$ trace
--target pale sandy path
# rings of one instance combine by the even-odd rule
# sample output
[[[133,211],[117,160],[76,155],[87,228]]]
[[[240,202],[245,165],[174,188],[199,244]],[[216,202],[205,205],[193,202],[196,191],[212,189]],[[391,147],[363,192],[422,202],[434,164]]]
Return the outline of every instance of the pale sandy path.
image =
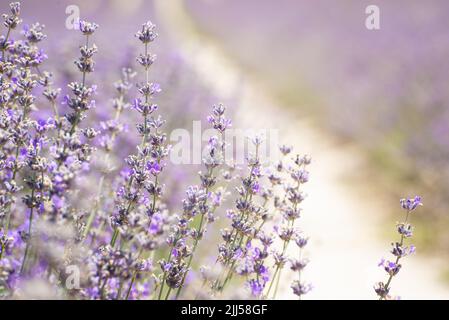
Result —
[[[307,120],[297,118],[276,104],[269,92],[254,80],[242,74],[239,68],[214,43],[211,39],[202,37],[196,33],[194,25],[183,8],[182,0],[157,0],[155,4],[158,17],[178,45],[181,52],[212,91],[224,98],[239,92],[238,110],[235,123],[236,127],[268,128],[279,129],[279,136],[289,144],[293,144],[298,152],[311,154],[314,160],[311,170],[311,180],[306,190],[309,195],[304,206],[303,229],[312,238],[306,254],[311,261],[303,278],[313,282],[315,289],[306,297],[310,299],[371,299],[375,298],[372,288],[373,282],[385,279],[385,274],[376,266],[381,257],[387,255],[389,240],[379,238],[381,218],[379,214],[385,211],[386,205],[397,206],[397,202],[386,204],[382,199],[382,191],[373,189],[363,184],[350,186],[347,182],[356,170],[363,170],[363,156],[354,147],[342,146],[310,125]],[[441,270],[441,261],[427,261],[419,254],[409,258],[400,275],[393,283],[394,292],[406,299],[449,299],[449,289],[440,283],[438,270]],[[292,275],[285,273],[282,283],[287,284],[280,291],[280,298],[294,298],[288,287]]]

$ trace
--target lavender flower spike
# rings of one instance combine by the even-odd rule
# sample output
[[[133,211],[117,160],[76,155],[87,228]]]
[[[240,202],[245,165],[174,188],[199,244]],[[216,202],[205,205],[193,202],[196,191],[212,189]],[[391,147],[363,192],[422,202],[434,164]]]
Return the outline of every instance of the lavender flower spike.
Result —
[[[416,209],[417,207],[422,205],[421,197],[417,196],[413,198],[400,199],[400,206],[406,211],[406,215],[405,220],[397,224],[397,230],[400,236],[399,242],[392,243],[391,254],[395,257],[394,261],[387,261],[383,258],[379,264],[379,266],[383,268],[388,275],[388,278],[386,282],[379,282],[375,284],[374,289],[380,300],[386,300],[394,298],[390,294],[390,286],[393,278],[400,272],[402,265],[399,263],[402,258],[406,256],[414,253],[416,249],[414,245],[405,246],[405,240],[411,237],[413,228],[409,221],[410,213]]]

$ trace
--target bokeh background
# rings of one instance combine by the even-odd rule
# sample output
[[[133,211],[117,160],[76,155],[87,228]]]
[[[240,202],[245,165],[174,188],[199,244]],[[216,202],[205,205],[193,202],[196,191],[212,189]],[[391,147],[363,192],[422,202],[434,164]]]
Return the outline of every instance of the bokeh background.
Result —
[[[221,101],[229,105],[236,127],[276,128],[284,143],[295,145],[299,152],[310,153],[314,159],[303,228],[312,237],[308,254],[311,260],[307,277],[316,287],[308,298],[374,298],[372,285],[385,276],[376,266],[381,257],[388,255],[389,243],[394,240],[394,223],[402,218],[398,202],[399,197],[421,195],[425,206],[413,217],[418,253],[407,260],[394,288],[403,298],[449,298],[449,270],[448,266],[449,228],[449,89],[449,2],[442,0],[399,0],[395,1],[333,0],[187,0],[121,1],[117,0],[77,1],[40,0],[23,2],[23,19],[28,23],[38,21],[46,25],[48,37],[42,45],[49,57],[46,67],[54,73],[61,87],[75,75],[73,65],[80,37],[75,31],[66,28],[67,6],[78,5],[82,19],[93,20],[101,25],[94,38],[99,50],[94,81],[100,83],[94,119],[108,119],[111,111],[110,99],[114,81],[120,77],[120,67],[133,66],[137,43],[133,35],[142,23],[150,19],[158,26],[160,36],[152,51],[159,56],[151,75],[164,88],[159,103],[170,128],[191,128],[192,120],[204,120],[211,104]],[[194,177],[196,168],[189,166],[172,166],[173,176],[165,181],[173,198],[172,208],[180,205],[180,195]],[[380,7],[380,30],[367,30],[365,8],[372,3]],[[120,138],[120,152],[127,155],[136,137],[132,117],[129,113],[130,132]],[[2,12],[10,1],[0,0]],[[287,285],[283,298],[291,297]],[[207,256],[207,247],[201,250]]]

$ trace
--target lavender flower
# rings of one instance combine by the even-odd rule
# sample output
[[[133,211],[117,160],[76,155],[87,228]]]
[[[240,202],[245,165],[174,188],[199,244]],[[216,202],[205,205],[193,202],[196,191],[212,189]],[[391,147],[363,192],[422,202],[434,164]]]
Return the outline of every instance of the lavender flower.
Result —
[[[81,20],[80,22],[79,20],[79,29],[84,35],[88,36],[92,35],[99,26],[98,25],[98,24]]]
[[[400,202],[402,208],[410,212],[415,210],[418,206],[422,206],[421,197],[417,196],[416,197],[412,199],[406,198],[408,199],[401,199]]]

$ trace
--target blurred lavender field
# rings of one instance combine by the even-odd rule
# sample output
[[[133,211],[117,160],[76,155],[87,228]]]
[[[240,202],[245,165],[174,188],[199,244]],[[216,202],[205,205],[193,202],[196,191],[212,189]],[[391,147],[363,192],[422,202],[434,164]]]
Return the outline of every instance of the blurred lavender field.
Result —
[[[447,88],[449,64],[449,21],[447,17],[449,6],[447,1],[355,1],[255,1],[188,0],[188,9],[202,31],[218,41],[227,52],[238,60],[248,73],[253,74],[296,112],[305,117],[313,116],[317,126],[331,133],[337,133],[343,142],[356,142],[364,148],[372,160],[371,171],[364,175],[367,183],[378,183],[395,196],[398,190],[421,193],[426,200],[426,215],[419,217],[425,229],[422,240],[433,248],[446,249],[449,244],[447,231],[449,200],[449,164],[448,160],[449,126],[449,92]],[[371,31],[365,28],[365,9],[370,3],[380,7],[380,30]]]

